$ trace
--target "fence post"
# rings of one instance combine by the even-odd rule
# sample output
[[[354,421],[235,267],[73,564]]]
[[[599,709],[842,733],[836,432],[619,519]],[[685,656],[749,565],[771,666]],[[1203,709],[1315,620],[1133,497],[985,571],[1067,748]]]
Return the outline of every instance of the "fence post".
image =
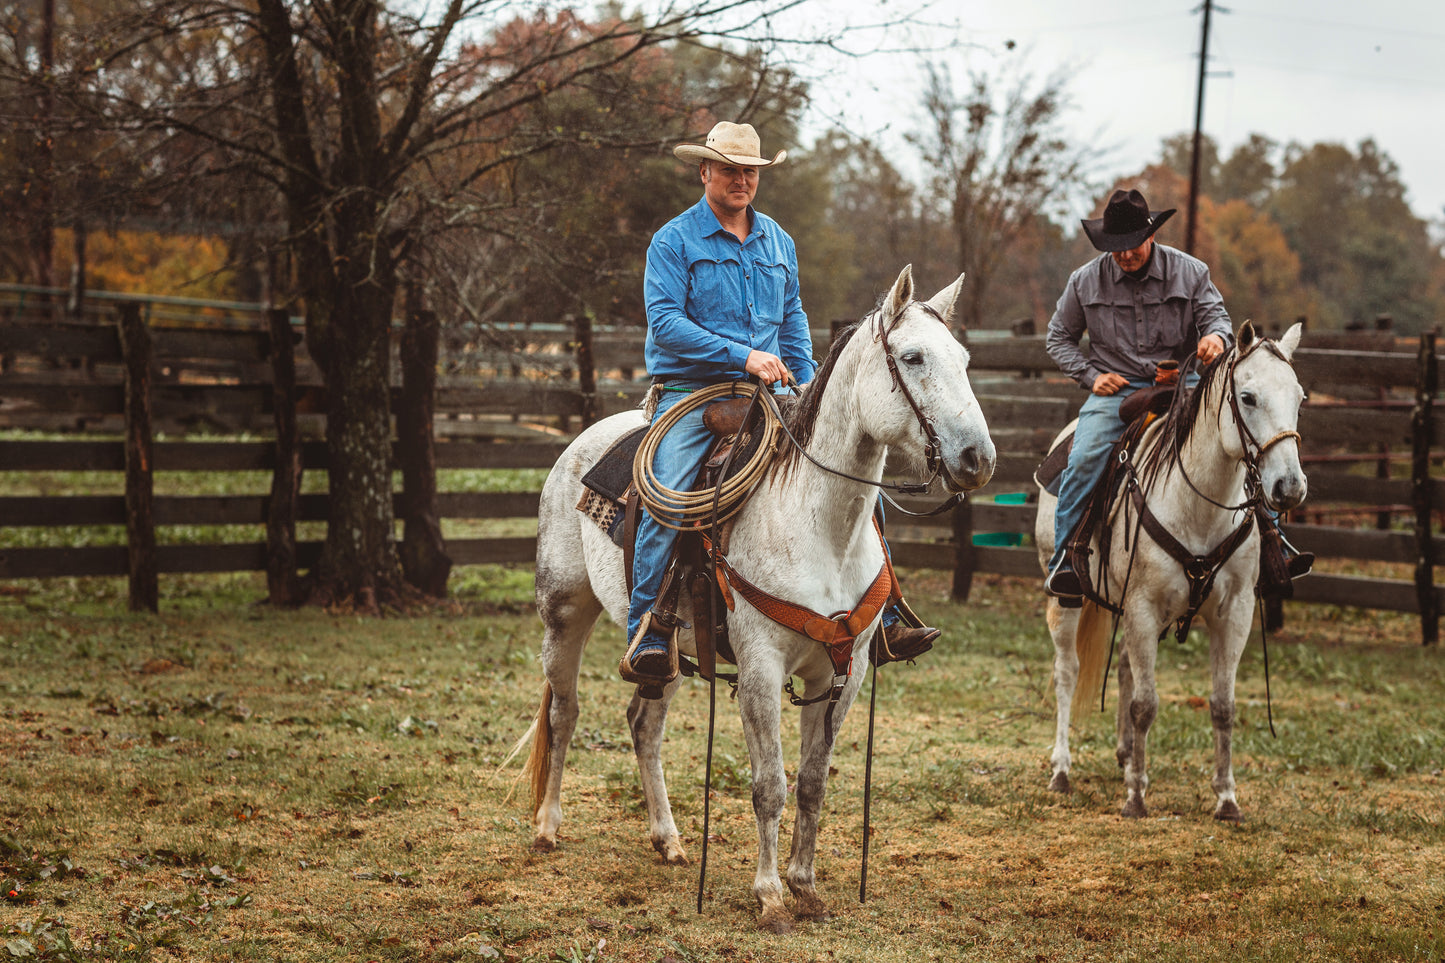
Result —
[[[1435,351],[1437,332],[1433,330],[1420,334],[1415,404],[1411,419],[1412,449],[1412,500],[1415,517],[1415,538],[1417,553],[1415,580],[1421,620],[1422,642],[1426,646],[1438,643],[1438,613],[1433,579],[1434,553],[1432,526],[1432,488],[1430,476],[1430,453],[1433,430],[1433,401],[1438,388],[1438,364]]]
[[[588,427],[597,421],[599,416],[597,389],[597,377],[594,354],[594,330],[591,316],[585,311],[579,311],[574,319],[575,358],[578,375],[578,388],[581,394],[580,416],[582,428]]]
[[[124,450],[129,592],[130,611],[158,612],[158,583],[154,515],[151,386],[152,342],[138,302],[125,302],[119,306],[118,331],[125,373],[125,394],[124,411],[125,433]]]
[[[972,501],[966,498],[952,511],[953,535],[955,547],[955,564],[953,576],[952,597],[955,601],[966,602],[969,598],[973,576],[977,568],[977,549],[973,543]]]
[[[297,427],[294,340],[288,309],[271,308],[267,312],[269,331],[269,360],[272,371],[272,392],[273,414],[276,430],[275,463],[267,512],[267,582],[269,603],[278,606],[292,606],[301,603],[302,595],[297,570],[296,525],[303,468]]]
[[[403,507],[404,529],[400,555],[405,580],[429,596],[444,599],[452,560],[446,553],[436,509],[437,492],[433,419],[434,415],[439,334],[437,313],[417,307],[408,311],[400,347],[402,387],[397,421],[398,451],[403,480]]]

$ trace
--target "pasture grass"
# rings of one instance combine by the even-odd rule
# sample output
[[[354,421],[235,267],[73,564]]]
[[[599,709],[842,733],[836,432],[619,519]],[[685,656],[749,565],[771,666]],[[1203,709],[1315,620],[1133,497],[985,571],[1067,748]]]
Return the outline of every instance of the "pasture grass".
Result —
[[[943,576],[905,572],[913,603],[947,634],[921,662],[879,672],[867,902],[858,903],[867,690],[840,734],[818,846],[818,878],[835,916],[780,937],[756,933],[751,889],[756,845],[747,756],[734,706],[720,688],[705,913],[696,912],[708,691],[690,681],[673,703],[665,758],[675,813],[693,866],[664,867],[650,848],[624,711],[631,690],[614,676],[621,632],[600,624],[583,662],[580,724],[568,759],[560,849],[533,854],[529,807],[495,770],[530,722],[540,690],[539,631],[527,568],[473,567],[453,575],[454,601],[424,613],[370,620],[317,610],[282,612],[255,603],[265,590],[257,575],[163,579],[160,616],[125,614],[123,580],[85,579],[7,584],[0,600],[0,959],[97,960],[777,961],[810,960],[1445,960],[1445,826],[1440,815],[1445,744],[1442,652],[1420,648],[1414,620],[1385,613],[1292,605],[1286,629],[1269,638],[1275,739],[1269,731],[1258,637],[1240,672],[1235,758],[1243,825],[1214,822],[1205,640],[1161,646],[1161,709],[1151,737],[1150,819],[1121,820],[1122,785],[1113,755],[1112,700],[1075,727],[1073,795],[1046,792],[1052,725],[1051,653],[1037,581],[978,577],[970,604],[950,603]],[[785,709],[785,756],[795,765],[795,713]],[[788,852],[791,812],[786,813],[779,848]]]

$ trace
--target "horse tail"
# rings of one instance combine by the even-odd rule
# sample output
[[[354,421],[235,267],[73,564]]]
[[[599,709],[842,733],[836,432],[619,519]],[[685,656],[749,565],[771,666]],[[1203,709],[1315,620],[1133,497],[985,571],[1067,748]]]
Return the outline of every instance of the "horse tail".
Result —
[[[531,750],[525,763],[509,789],[506,800],[510,800],[518,784],[525,779],[530,782],[534,812],[544,797],[550,768],[551,738],[550,711],[553,693],[549,681],[544,683],[539,709],[531,724],[499,766],[498,771],[510,764],[527,744],[528,740],[532,741]]]
[[[1075,634],[1075,645],[1079,666],[1078,677],[1071,709],[1071,717],[1078,722],[1093,705],[1104,682],[1109,652],[1109,620],[1107,610],[1086,599],[1079,616]]]

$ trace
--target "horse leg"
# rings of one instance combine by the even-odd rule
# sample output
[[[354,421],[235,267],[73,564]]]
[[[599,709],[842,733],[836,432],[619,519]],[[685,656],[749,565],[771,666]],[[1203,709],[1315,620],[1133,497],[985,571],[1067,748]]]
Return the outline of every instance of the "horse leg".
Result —
[[[825,796],[833,743],[827,736],[828,703],[824,701],[801,709],[801,746],[796,785],[796,814],[786,883],[796,899],[795,914],[796,918],[824,922],[831,916],[826,904],[817,894],[814,863],[818,825]],[[840,730],[856,692],[856,687],[848,686],[831,710],[831,726],[834,737]],[[807,699],[820,694],[809,688]]]
[[[1130,632],[1124,643],[1124,655],[1121,659],[1120,705],[1121,721],[1126,710],[1129,736],[1127,755],[1123,755],[1125,745],[1122,731],[1120,750],[1124,767],[1124,778],[1127,796],[1120,814],[1128,818],[1142,818],[1146,816],[1145,794],[1148,783],[1146,763],[1147,734],[1159,708],[1155,677],[1156,647],[1152,638],[1139,636],[1137,632]],[[1123,680],[1123,657],[1128,659],[1132,691],[1126,703]]]
[[[1212,689],[1210,707],[1215,747],[1215,770],[1211,785],[1216,795],[1215,818],[1222,821],[1239,822],[1244,818],[1235,798],[1236,786],[1232,766],[1232,732],[1235,719],[1235,688],[1237,669],[1247,642],[1252,613],[1246,605],[1242,622],[1236,611],[1221,619],[1219,625],[1211,624],[1211,663]]]
[[[1077,609],[1065,609],[1050,599],[1046,609],[1046,619],[1055,646],[1054,683],[1056,698],[1056,733],[1051,759],[1052,775],[1049,787],[1050,791],[1067,794],[1071,791],[1069,773],[1071,766],[1071,756],[1069,748],[1069,728],[1080,665],[1076,642],[1079,618]]]
[[[535,812],[536,834],[532,848],[540,853],[555,850],[557,833],[561,823],[561,785],[566,754],[578,717],[577,684],[583,650],[602,607],[590,591],[584,589],[565,594],[539,593],[538,610],[545,629],[542,651],[543,668],[551,698],[544,701],[545,718],[541,719],[535,737],[539,742],[540,753],[534,750],[534,756],[543,759],[545,786]]]
[[[1134,678],[1127,651],[1122,648],[1119,654],[1117,683],[1118,687],[1116,714],[1116,760],[1120,770],[1124,769],[1132,753],[1135,734],[1130,708],[1134,691]]]
[[[791,921],[784,902],[783,889],[777,867],[777,842],[780,818],[786,799],[786,781],[780,735],[781,706],[778,694],[782,685],[781,670],[748,672],[740,665],[739,698],[740,712],[750,756],[752,775],[752,802],[758,830],[758,852],[753,892],[760,905],[759,928],[777,934],[791,931]]]
[[[668,707],[681,682],[680,675],[665,687],[662,699],[643,699],[639,693],[634,693],[627,715],[647,807],[652,846],[668,865],[686,865],[688,861],[682,846],[670,806],[661,761],[661,753]]]

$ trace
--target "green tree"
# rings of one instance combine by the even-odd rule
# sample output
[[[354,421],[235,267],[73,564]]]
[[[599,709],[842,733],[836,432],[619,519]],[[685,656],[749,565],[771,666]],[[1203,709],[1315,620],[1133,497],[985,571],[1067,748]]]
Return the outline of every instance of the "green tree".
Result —
[[[1410,211],[1396,164],[1370,140],[1364,140],[1355,151],[1341,144],[1288,145],[1278,187],[1268,207],[1300,261],[1302,282],[1318,292],[1323,325],[1337,328],[1352,322],[1368,322],[1382,312],[1392,315],[1400,331],[1415,331],[1439,318],[1440,305],[1429,296],[1429,283],[1440,253],[1430,240],[1427,225]]]

